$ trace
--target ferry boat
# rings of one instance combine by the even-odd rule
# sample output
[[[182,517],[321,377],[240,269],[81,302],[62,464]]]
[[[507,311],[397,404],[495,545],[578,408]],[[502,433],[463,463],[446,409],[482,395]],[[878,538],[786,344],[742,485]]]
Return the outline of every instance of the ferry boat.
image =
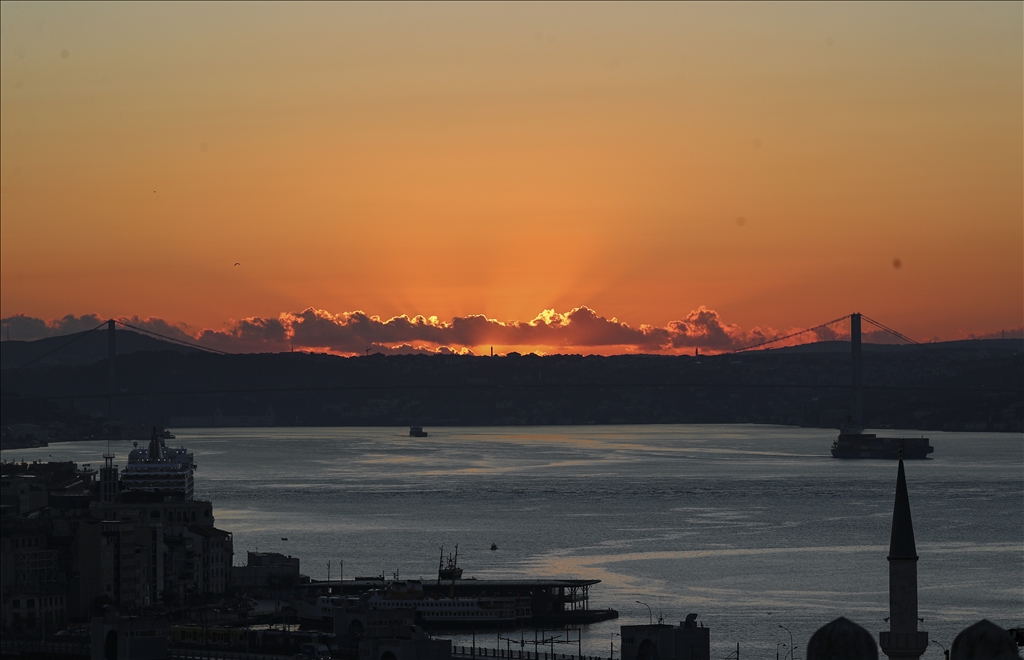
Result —
[[[366,602],[369,609],[380,610],[414,610],[418,624],[431,628],[485,628],[513,627],[526,624],[533,618],[529,598],[505,597],[469,597],[425,598],[422,583],[417,580],[407,580],[399,583],[391,583],[386,590],[377,590],[370,593]]]
[[[375,590],[358,599],[335,596],[319,596],[314,608],[297,609],[299,618],[327,622],[333,621],[335,612],[339,610],[351,613],[369,610],[381,610],[385,611],[402,610],[414,612],[417,624],[427,628],[504,628],[528,624],[532,617],[529,597],[469,597],[425,598],[421,581],[415,579],[390,583],[385,590]]]
[[[159,431],[155,427],[147,448],[140,448],[137,442],[133,443],[135,448],[129,453],[127,465],[121,474],[122,485],[129,490],[155,492],[169,492],[184,493],[187,499],[192,499],[194,491],[194,472],[196,468],[193,454],[183,447],[177,449],[167,447],[165,443],[166,432]]]
[[[878,437],[874,434],[841,432],[833,444],[831,450],[832,456],[836,458],[857,459],[895,459],[900,458],[901,450],[903,459],[924,459],[935,450],[930,444],[929,439],[924,437],[912,438],[896,438]]]

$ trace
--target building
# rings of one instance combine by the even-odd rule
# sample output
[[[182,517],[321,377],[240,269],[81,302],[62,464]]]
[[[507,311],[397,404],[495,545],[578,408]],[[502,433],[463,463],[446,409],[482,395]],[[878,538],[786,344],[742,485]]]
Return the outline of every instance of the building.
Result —
[[[301,582],[300,567],[300,560],[296,557],[286,556],[279,553],[267,552],[262,553],[249,551],[247,557],[247,564],[243,566],[233,566],[232,571],[232,583],[238,588],[289,588]]]
[[[667,624],[620,626],[622,660],[710,660],[710,629],[697,622],[697,614],[692,613],[677,627]]]
[[[114,608],[109,608],[104,617],[96,617],[91,620],[90,643],[90,660],[164,660],[167,656],[169,623],[167,619],[152,619],[140,617],[122,617]]]
[[[163,603],[181,603],[223,595],[231,588],[233,549],[231,533],[216,528],[211,502],[191,499],[186,489],[151,488],[136,491],[124,488],[112,455],[106,454],[99,475],[87,466],[80,469],[72,463],[2,463],[3,523],[0,532],[0,626],[12,631],[53,630],[68,620],[83,620],[107,605],[129,612]]]
[[[394,610],[375,610],[371,609],[366,612],[365,636],[358,642],[358,660],[452,660],[452,642],[447,639],[432,639],[413,625],[416,614],[414,609]]]

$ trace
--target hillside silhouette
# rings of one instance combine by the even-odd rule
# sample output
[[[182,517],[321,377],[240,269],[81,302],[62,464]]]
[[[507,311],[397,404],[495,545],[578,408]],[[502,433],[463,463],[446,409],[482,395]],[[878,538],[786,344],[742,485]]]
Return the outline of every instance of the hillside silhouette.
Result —
[[[5,370],[22,368],[26,365],[34,368],[47,366],[88,365],[108,358],[108,337],[105,330],[97,331],[88,331],[30,341],[13,340],[0,342],[0,368]],[[128,330],[119,330],[116,334],[116,351],[119,356],[144,351],[154,352],[167,350],[180,353],[195,353],[198,349],[159,339]]]
[[[522,425],[693,423],[757,423],[836,428],[849,412],[851,369],[848,342],[826,342],[767,351],[711,356],[541,356],[372,355],[349,358],[317,353],[212,354],[127,332],[118,332],[116,419],[154,422],[188,418],[239,417],[238,424],[317,425]],[[919,346],[864,345],[865,422],[871,428],[1024,431],[1024,343],[1020,340],[971,340]],[[108,372],[105,332],[97,332],[29,368],[7,368],[48,351],[60,337],[30,342],[3,342],[3,424],[38,421],[18,418],[45,415],[38,411],[58,409],[93,416],[106,415]],[[27,405],[42,398],[51,405]]]

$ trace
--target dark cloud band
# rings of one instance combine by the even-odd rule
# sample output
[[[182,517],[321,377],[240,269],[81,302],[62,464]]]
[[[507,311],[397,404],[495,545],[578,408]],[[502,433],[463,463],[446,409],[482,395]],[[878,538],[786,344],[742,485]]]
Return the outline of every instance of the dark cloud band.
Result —
[[[721,352],[768,341],[793,331],[757,327],[747,330],[723,321],[717,311],[702,306],[663,327],[649,325],[631,326],[582,306],[565,313],[547,309],[528,321],[499,321],[478,314],[443,321],[431,317],[401,315],[385,320],[358,310],[336,314],[312,308],[280,314],[277,318],[254,317],[232,321],[225,330],[205,329],[197,332],[183,324],[174,324],[158,318],[124,317],[126,323],[161,334],[230,352],[276,352],[294,349],[324,351],[349,355],[363,354],[367,349],[387,353],[465,353],[490,346],[543,351],[547,353],[682,353],[698,349],[711,352]],[[49,321],[18,314],[1,320],[12,339],[30,340],[93,329],[105,319],[89,314],[78,317],[71,315]],[[802,341],[842,340],[844,328],[825,328],[805,336]]]

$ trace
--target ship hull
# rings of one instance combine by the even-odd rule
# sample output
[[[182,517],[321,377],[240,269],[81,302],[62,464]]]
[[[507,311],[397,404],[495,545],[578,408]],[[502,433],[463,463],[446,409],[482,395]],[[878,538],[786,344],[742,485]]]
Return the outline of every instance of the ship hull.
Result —
[[[871,434],[841,434],[832,447],[831,452],[833,457],[843,459],[876,459],[895,460],[901,458],[909,460],[926,459],[934,450],[927,438],[879,438]]]

